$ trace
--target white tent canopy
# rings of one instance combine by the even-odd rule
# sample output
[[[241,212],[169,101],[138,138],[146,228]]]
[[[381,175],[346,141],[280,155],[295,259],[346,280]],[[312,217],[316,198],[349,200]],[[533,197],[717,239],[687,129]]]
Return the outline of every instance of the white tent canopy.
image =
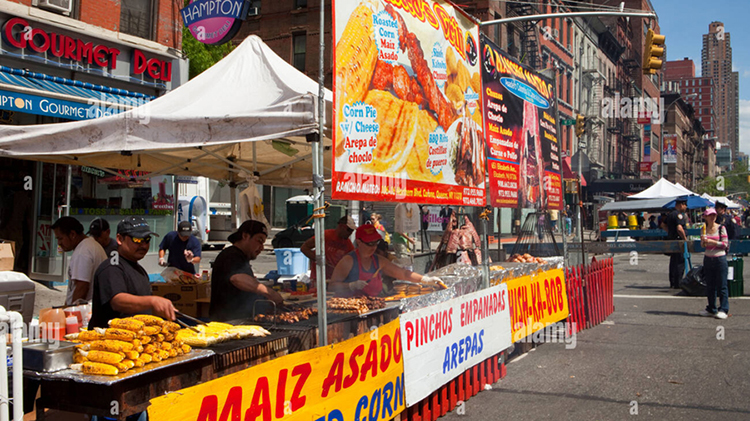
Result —
[[[152,102],[117,115],[92,120],[31,126],[0,126],[0,155],[56,163],[91,166],[103,169],[133,169],[158,174],[195,175],[206,176],[214,179],[242,182],[256,170],[261,174],[257,184],[276,185],[298,185],[312,178],[311,148],[304,136],[317,132],[317,101],[318,84],[279,57],[258,36],[250,36],[229,55],[194,79]],[[326,89],[326,132],[330,133],[332,94]],[[330,174],[330,152],[324,168]],[[331,141],[324,138],[324,146],[330,147]]]
[[[694,193],[678,184],[677,186],[666,179],[662,178],[656,183],[647,189],[639,193],[629,196],[628,199],[647,199],[670,198],[686,195],[693,195]]]
[[[734,209],[740,209],[743,207],[737,203],[730,200],[726,197],[711,196],[706,193],[700,196],[710,201],[715,204],[717,201],[721,201],[727,205],[727,208]]]

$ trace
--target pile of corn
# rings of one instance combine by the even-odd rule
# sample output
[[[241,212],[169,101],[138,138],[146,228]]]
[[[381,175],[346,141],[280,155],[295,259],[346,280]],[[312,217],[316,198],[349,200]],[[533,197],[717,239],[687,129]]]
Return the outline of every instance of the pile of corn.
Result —
[[[190,329],[182,329],[177,332],[176,337],[184,343],[194,347],[206,347],[214,344],[236,339],[243,339],[249,337],[261,337],[270,335],[271,333],[262,327],[253,325],[240,325],[236,326],[224,323],[214,322],[209,322],[208,324],[195,327],[198,332]]]
[[[125,372],[134,367],[142,367],[151,362],[158,362],[190,352],[191,347],[178,338],[176,334],[180,329],[179,325],[173,322],[169,322],[155,316],[145,315],[137,315],[129,318],[111,320],[107,329],[96,328],[92,330],[82,331],[76,334],[66,335],[66,339],[81,343],[76,348],[74,356],[74,363],[70,368],[79,370],[86,374],[99,375],[117,375]]]

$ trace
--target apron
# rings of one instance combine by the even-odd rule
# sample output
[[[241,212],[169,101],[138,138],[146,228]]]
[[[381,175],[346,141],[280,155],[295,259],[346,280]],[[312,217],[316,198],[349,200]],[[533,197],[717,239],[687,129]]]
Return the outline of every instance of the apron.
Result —
[[[369,296],[378,296],[382,290],[383,287],[381,274],[378,270],[379,268],[378,260],[375,255],[372,256],[373,260],[373,266],[374,272],[372,273],[365,272],[361,262],[362,260],[358,249],[356,252],[359,271],[359,279],[357,280],[367,281],[368,283],[366,287],[362,289],[363,293]],[[376,275],[375,272],[379,272]]]

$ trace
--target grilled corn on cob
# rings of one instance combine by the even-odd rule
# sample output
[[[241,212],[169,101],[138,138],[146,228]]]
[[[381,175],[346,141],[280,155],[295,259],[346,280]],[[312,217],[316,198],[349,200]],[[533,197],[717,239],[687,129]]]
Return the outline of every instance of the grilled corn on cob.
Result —
[[[124,329],[110,328],[106,329],[96,328],[97,332],[103,333],[105,338],[105,339],[118,340],[129,342],[137,338],[139,336],[134,332]]]
[[[101,340],[99,341],[94,341],[87,344],[91,350],[98,350],[112,352],[122,352],[131,351],[135,348],[131,342],[120,341],[118,340]]]
[[[82,355],[83,354],[76,352],[78,353],[74,353],[73,358],[73,362],[76,363],[83,363],[88,361],[88,359]]]
[[[155,340],[155,341],[159,342],[163,342],[165,340],[165,336],[162,334],[160,333],[156,335]]]
[[[121,362],[124,358],[124,356],[118,353],[109,352],[105,351],[100,351],[96,350],[88,351],[78,350],[79,353],[90,361],[114,365],[115,364]]]
[[[176,348],[172,348],[167,351],[169,353],[169,357],[171,358],[175,357],[179,355],[179,353]]]
[[[146,363],[144,360],[139,357],[133,361],[135,365],[135,367],[139,368],[143,367]]]
[[[163,334],[165,338],[165,341],[170,342],[171,342],[175,339],[175,335],[174,333],[165,331]]]
[[[162,361],[163,358],[162,357],[159,353],[160,352],[155,352],[151,354],[146,354],[151,356],[153,362],[158,362]]]
[[[164,322],[165,321],[161,318],[156,316],[148,315],[136,315],[131,318],[144,322],[145,326],[161,326]]]
[[[131,318],[119,319],[116,318],[109,321],[110,328],[114,328],[127,330],[135,332],[140,332],[145,326],[144,322],[136,319]]]
[[[165,330],[173,333],[178,331],[182,328],[181,327],[180,325],[174,322],[169,321],[165,321],[162,327],[162,330]]]
[[[145,345],[151,342],[152,341],[151,337],[147,336],[143,336],[138,339],[141,343],[143,345]]]
[[[149,354],[141,353],[138,359],[144,361],[144,363],[149,363],[153,361],[153,357]]]
[[[184,353],[189,353],[191,351],[191,347],[189,345],[185,344],[183,344],[182,346],[181,344],[181,349],[182,349]]]
[[[170,358],[170,353],[167,351],[163,350],[159,350],[155,353],[159,354],[160,358],[163,360]]]
[[[125,354],[125,358],[132,360],[134,360],[138,358],[139,356],[139,352],[135,351],[128,351],[123,354]]]
[[[155,345],[153,344],[147,344],[144,348],[143,353],[149,354],[153,354],[157,349]]]
[[[169,342],[163,342],[160,347],[162,350],[166,350],[168,351],[172,349],[173,348],[171,343]]]
[[[143,330],[144,334],[149,336],[153,336],[158,334],[162,331],[161,326],[157,326],[156,325],[152,326],[146,326]]]
[[[74,364],[70,366],[72,370],[73,369],[80,370],[85,374],[94,375],[105,375],[114,376],[119,374],[119,370],[114,366],[106,364],[94,362],[85,362],[81,364]]]

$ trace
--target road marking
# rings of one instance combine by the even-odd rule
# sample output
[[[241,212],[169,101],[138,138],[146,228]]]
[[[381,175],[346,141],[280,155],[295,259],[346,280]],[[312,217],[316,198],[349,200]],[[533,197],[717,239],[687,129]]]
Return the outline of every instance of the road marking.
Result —
[[[701,299],[705,301],[706,297],[702,297],[684,296],[674,296],[652,295],[632,295],[618,294],[614,294],[613,297],[616,298],[633,298],[656,299]],[[750,300],[750,296],[743,296],[741,297],[730,297],[730,300]]]

